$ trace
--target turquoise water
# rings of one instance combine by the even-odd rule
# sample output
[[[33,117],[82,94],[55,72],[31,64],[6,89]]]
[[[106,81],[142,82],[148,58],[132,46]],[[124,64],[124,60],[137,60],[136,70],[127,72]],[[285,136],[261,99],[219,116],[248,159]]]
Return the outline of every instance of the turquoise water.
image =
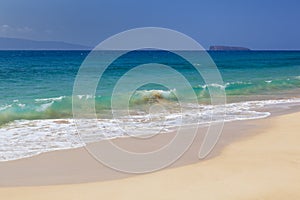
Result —
[[[1,95],[0,104],[0,124],[2,124],[20,119],[38,119],[65,118],[72,117],[72,112],[71,108],[73,84],[78,70],[82,62],[89,52],[82,51],[0,51],[0,91]],[[210,52],[211,56],[217,65],[221,73],[229,102],[233,102],[245,100],[249,100],[286,98],[298,96],[297,90],[292,92],[300,87],[300,52],[292,51],[252,51],[250,52]],[[173,64],[178,71],[188,77],[198,97],[199,101],[205,103],[209,95],[206,85],[192,69],[186,63],[176,63],[163,52],[152,52],[136,52],[132,55],[134,59],[126,59],[116,63],[110,67],[105,76],[107,80],[98,88],[96,100],[97,102],[96,106],[98,110],[105,109],[109,109],[110,103],[110,99],[109,92],[114,85],[116,80],[128,69],[140,62],[144,62],[154,57],[158,57],[160,61],[169,65]],[[151,86],[143,88],[144,90],[163,89],[165,88]],[[137,99],[133,102],[140,103],[149,99]],[[169,96],[171,101],[173,97]]]
[[[46,151],[80,146],[80,142],[75,139],[70,139],[75,132],[72,122],[72,97],[73,85],[76,75],[81,64],[89,53],[88,51],[0,51],[0,127],[0,138],[7,143],[1,143],[0,154],[3,160],[7,160],[34,155]],[[268,116],[269,113],[256,110],[266,105],[272,104],[298,101],[300,85],[300,51],[248,51],[208,52],[218,67],[223,79],[223,84],[213,84],[207,85],[190,65],[182,60],[178,60],[168,52],[158,51],[136,51],[127,55],[124,59],[120,59],[113,63],[105,72],[101,83],[98,87],[94,97],[74,97],[82,98],[87,101],[96,100],[96,109],[98,116],[101,121],[103,134],[109,134],[113,137],[122,135],[122,131],[116,130],[115,121],[111,121],[111,92],[119,78],[136,65],[156,61],[171,66],[188,79],[199,101],[198,105],[188,105],[190,112],[184,114],[190,116],[189,123],[199,120],[206,124],[209,120],[209,113],[211,109],[208,87],[214,87],[218,89],[225,89],[228,103],[227,121],[259,118]],[[137,129],[143,127],[153,128],[158,127],[162,118],[166,120],[164,127],[166,132],[173,126],[177,125],[178,107],[176,94],[181,90],[177,88],[167,89],[161,85],[150,84],[140,88],[131,98],[130,105],[135,111],[131,121],[128,119],[118,123]],[[147,121],[148,117],[147,109],[153,104],[159,104],[171,109],[167,112],[157,114],[151,121]],[[57,140],[46,148],[41,144],[42,139]],[[21,144],[17,154],[9,147],[13,145],[16,149],[16,143]],[[67,123],[57,123],[57,119],[64,119]],[[200,108],[201,113],[194,113],[195,107]],[[18,137],[14,135],[21,132],[26,135]],[[122,100],[122,93],[118,99]],[[109,56],[110,52],[104,52]],[[21,139],[26,136],[26,140]]]

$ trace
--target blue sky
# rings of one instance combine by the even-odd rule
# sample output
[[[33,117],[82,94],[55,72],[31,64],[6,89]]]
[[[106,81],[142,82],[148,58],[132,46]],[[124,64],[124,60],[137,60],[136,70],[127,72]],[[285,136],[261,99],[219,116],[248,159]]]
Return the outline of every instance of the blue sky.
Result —
[[[84,1],[66,0],[0,0],[0,37],[13,37],[40,40],[48,40],[63,41],[93,46],[112,35],[128,29],[147,26],[156,26],[170,28],[184,33],[194,38],[206,48],[210,45],[232,45],[243,46],[255,49],[300,49],[300,1],[294,0],[248,0],[208,0],[204,1],[198,0],[190,1],[142,0],[88,0]]]

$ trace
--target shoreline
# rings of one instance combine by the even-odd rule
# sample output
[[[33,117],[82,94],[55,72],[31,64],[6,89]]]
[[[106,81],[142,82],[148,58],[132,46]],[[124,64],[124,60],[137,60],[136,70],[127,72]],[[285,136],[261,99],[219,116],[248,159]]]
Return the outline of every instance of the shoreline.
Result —
[[[42,153],[38,155],[26,158],[10,161],[0,162],[0,187],[23,186],[28,186],[49,185],[82,183],[102,181],[106,181],[125,178],[138,175],[119,172],[111,169],[98,162],[88,152],[83,146],[78,148],[61,150]],[[225,123],[223,132],[217,144],[213,150],[204,160],[211,159],[218,156],[224,147],[233,142],[241,138],[257,134],[258,129],[257,122],[264,119],[256,119],[252,120],[238,121]],[[135,152],[147,152],[156,149],[170,141],[174,137],[175,133],[165,133],[154,136],[154,141],[147,143],[148,140],[144,140],[136,145],[136,139],[131,137],[126,137],[110,139],[116,144],[127,150]],[[170,168],[174,168],[203,161],[198,158],[199,149],[208,127],[202,127],[198,132],[191,146],[177,161],[163,170]],[[92,143],[89,145],[99,145],[101,142]],[[258,126],[264,129],[264,124]],[[243,130],[242,134],[239,133]]]
[[[138,175],[124,173],[113,170],[96,161],[87,151],[84,146],[79,148],[53,151],[40,154],[36,156],[10,161],[0,162],[0,176],[2,177],[0,181],[0,187],[27,186],[54,185],[61,184],[76,184],[121,179]],[[269,121],[279,116],[283,116],[291,113],[300,112],[300,108],[297,104],[281,107],[277,107],[277,110],[273,110],[271,117],[259,119],[235,121],[231,122],[225,122],[223,132],[217,144],[211,153],[203,160],[198,160],[198,152],[208,127],[202,127],[199,131],[193,143],[187,151],[174,163],[166,168],[175,168],[208,160],[216,158],[222,153],[223,149],[235,142],[260,134],[260,132],[266,129],[271,125]],[[146,152],[157,149],[174,137],[175,133],[169,133],[156,135],[154,141],[146,143],[147,141],[137,144],[135,138],[127,137],[111,139],[116,144],[127,150],[135,152]],[[102,141],[95,143],[100,145]]]
[[[3,141],[3,147],[0,156],[0,163],[5,162],[10,162],[38,156],[49,152],[69,150],[80,148],[85,146],[77,134],[75,123],[72,118],[63,118],[61,119],[52,119],[30,120],[17,120],[2,127],[0,125],[0,132],[4,134],[2,135]],[[255,102],[265,103],[265,101],[271,101],[270,104],[261,105],[256,108],[247,108],[245,112],[247,113],[248,109],[256,114],[260,113],[261,116],[257,115],[256,117],[252,116],[252,118],[247,116],[245,118],[237,119],[226,119],[226,114],[224,123],[232,123],[236,122],[258,120],[289,112],[296,112],[290,108],[295,108],[300,111],[297,107],[300,105],[300,98],[295,97],[290,99],[281,99],[273,100],[277,102],[272,104],[272,100],[237,102],[235,103],[247,103],[252,104]],[[23,132],[26,137],[40,138],[40,140],[29,140],[25,142],[24,146],[20,146],[20,149],[13,148],[13,144],[21,142],[23,141],[14,136],[19,132]],[[139,137],[138,135],[134,136],[130,135],[119,135],[114,132],[115,135],[108,137],[110,138],[96,139],[93,141],[110,140],[122,140],[123,138],[134,137]],[[173,127],[167,127],[168,131],[164,131],[157,134],[170,134],[175,129],[176,125]],[[190,125],[186,124],[182,126],[186,129],[190,127],[197,126],[192,121]],[[200,129],[207,129],[208,125],[204,124],[200,124]],[[103,125],[102,128],[107,129],[113,124]],[[44,141],[49,141],[49,145],[42,144]],[[54,145],[50,143],[51,140],[56,141]],[[4,154],[5,151],[11,152],[11,154]],[[232,109],[232,104],[229,102],[230,108],[228,109]],[[45,129],[47,131],[40,132],[41,129]],[[65,134],[65,130],[69,130],[67,135]],[[92,140],[87,143],[90,144]],[[24,147],[23,151],[21,147]],[[18,152],[15,154],[12,152]]]
[[[246,134],[246,137],[237,139],[224,147],[219,155],[199,162],[188,163],[160,171],[153,173],[123,177],[117,180],[97,181],[92,183],[66,184],[43,186],[12,187],[0,187],[0,197],[4,199],[52,199],[56,198],[65,199],[93,199],[97,198],[112,199],[180,199],[184,198],[193,199],[197,199],[201,198],[208,199],[282,199],[286,198],[293,199],[300,199],[300,152],[298,128],[298,120],[300,116],[300,112],[293,112],[288,114],[282,114],[272,117],[260,120],[252,120],[252,123],[248,124],[248,130],[252,134]],[[26,160],[52,161],[62,161],[52,154],[68,156],[67,152],[61,151]],[[79,156],[80,152],[73,152],[73,161]],[[3,186],[3,181],[10,178],[5,176],[1,181]],[[28,175],[32,178],[35,174],[31,174],[27,171]],[[61,170],[69,166],[60,166]],[[0,174],[3,175],[3,168],[1,167]],[[46,179],[50,177],[38,177],[41,179]],[[77,170],[82,169],[78,165]],[[22,179],[16,180],[22,183]]]

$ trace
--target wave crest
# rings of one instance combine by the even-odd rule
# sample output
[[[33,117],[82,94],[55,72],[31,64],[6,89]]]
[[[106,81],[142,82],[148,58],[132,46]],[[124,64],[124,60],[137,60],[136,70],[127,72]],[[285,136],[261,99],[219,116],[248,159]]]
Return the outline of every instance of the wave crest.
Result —
[[[156,103],[162,101],[175,101],[177,100],[176,93],[176,89],[171,89],[173,90],[142,90],[136,91],[133,95],[131,99],[131,103],[134,104],[154,103]]]

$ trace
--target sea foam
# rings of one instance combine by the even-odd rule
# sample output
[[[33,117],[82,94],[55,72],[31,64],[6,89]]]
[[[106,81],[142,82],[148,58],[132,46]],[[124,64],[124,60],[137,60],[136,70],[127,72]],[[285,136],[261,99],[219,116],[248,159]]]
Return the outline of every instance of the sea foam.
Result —
[[[257,111],[266,106],[281,104],[300,103],[300,99],[283,99],[281,100],[249,101],[245,102],[234,103],[223,105],[206,105],[184,104],[185,107],[184,112],[170,112],[146,113],[140,112],[126,117],[122,116],[117,118],[109,119],[98,119],[96,124],[89,119],[79,119],[75,120],[70,118],[64,119],[25,120],[16,120],[4,125],[0,129],[0,161],[4,161],[13,160],[36,155],[45,152],[82,147],[87,143],[118,137],[146,134],[167,133],[176,130],[177,127],[195,124],[202,126],[207,126],[213,121],[227,121],[246,120],[264,118],[271,114],[268,112]],[[76,123],[85,129],[84,133],[78,134]]]

